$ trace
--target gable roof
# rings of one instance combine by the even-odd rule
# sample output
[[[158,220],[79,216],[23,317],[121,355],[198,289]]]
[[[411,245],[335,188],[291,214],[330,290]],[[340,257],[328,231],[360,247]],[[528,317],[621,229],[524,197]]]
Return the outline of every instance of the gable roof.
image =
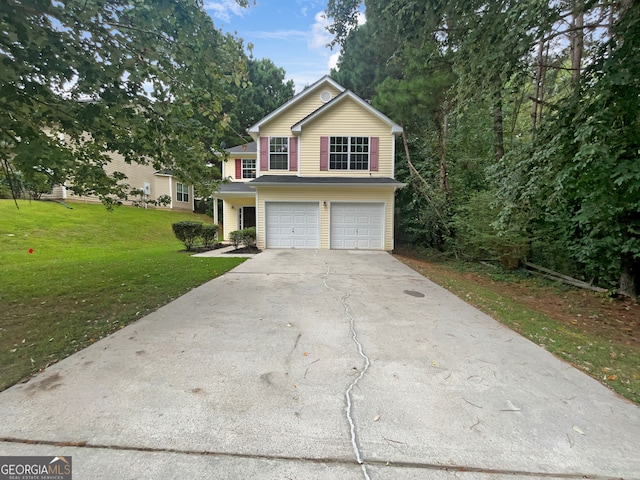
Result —
[[[328,75],[325,75],[316,82],[295,96],[252,126],[247,129],[248,134],[259,134],[260,127],[268,122],[293,105],[298,103],[323,87],[328,84],[340,92],[344,92],[345,88],[339,84]]]
[[[291,127],[292,133],[301,133],[302,127],[328,111],[348,98],[351,99],[380,120],[389,125],[391,129],[391,133],[396,135],[401,134],[403,130],[401,126],[392,121],[391,119],[349,90],[345,90],[333,99],[322,106],[303,119],[298,122]]]
[[[257,145],[255,141],[247,143],[229,148],[226,149],[227,152],[232,153],[240,153],[238,154],[247,153],[257,153]]]

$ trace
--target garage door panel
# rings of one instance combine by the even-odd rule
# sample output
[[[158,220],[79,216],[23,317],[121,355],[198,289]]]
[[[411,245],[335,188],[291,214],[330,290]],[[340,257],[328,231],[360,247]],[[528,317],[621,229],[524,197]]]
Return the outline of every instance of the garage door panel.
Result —
[[[334,202],[331,206],[330,234],[331,238],[331,248],[336,249],[384,249],[384,216],[385,206],[381,203],[344,203]]]
[[[265,206],[266,228],[266,248],[319,248],[319,204],[310,202],[295,203],[281,202],[267,202]]]

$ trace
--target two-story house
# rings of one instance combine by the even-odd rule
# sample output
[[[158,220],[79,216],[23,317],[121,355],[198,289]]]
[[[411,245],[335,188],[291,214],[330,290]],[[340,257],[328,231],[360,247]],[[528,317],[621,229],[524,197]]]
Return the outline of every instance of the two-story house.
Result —
[[[224,226],[221,238],[226,239],[231,231],[256,226],[258,248],[358,249],[389,250],[394,249],[394,192],[403,185],[394,179],[395,139],[402,131],[401,127],[352,92],[325,76],[255,124],[247,130],[255,142],[228,149],[228,157],[223,163],[223,177],[232,181],[222,185],[214,196],[215,202],[223,201]]]
[[[126,175],[126,179],[121,182],[142,192],[142,196],[135,195],[122,202],[126,205],[132,205],[145,206],[149,200],[155,200],[165,195],[170,201],[164,205],[152,206],[156,208],[189,211],[194,211],[194,187],[173,175],[170,170],[162,170],[158,171],[150,164],[127,163],[119,153],[110,152],[111,162],[103,167],[107,174],[112,174],[117,171]],[[42,196],[43,198],[86,203],[101,203],[100,199],[96,195],[86,196],[77,195],[62,185],[55,185],[51,193]]]

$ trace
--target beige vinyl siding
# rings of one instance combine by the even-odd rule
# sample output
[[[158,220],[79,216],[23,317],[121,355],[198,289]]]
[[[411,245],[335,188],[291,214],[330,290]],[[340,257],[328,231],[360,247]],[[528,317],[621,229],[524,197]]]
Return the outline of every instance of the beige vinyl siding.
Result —
[[[149,198],[152,199],[159,197],[155,191],[154,186],[155,168],[151,165],[144,165],[136,163],[127,164],[119,153],[111,153],[110,156],[113,159],[111,163],[105,166],[105,171],[110,174],[116,171],[124,173],[128,178],[123,181],[126,183],[132,188],[143,190],[144,184],[147,181],[151,186]]]
[[[264,229],[265,221],[265,202],[273,201],[282,202],[318,202],[320,206],[320,249],[329,249],[330,213],[330,202],[372,202],[385,204],[385,223],[384,250],[390,251],[394,249],[393,237],[394,189],[390,187],[382,188],[343,186],[327,187],[298,187],[262,186],[258,190],[257,197],[256,214],[260,227],[257,233],[258,248],[264,249],[266,242]],[[323,202],[327,203],[326,208]]]
[[[127,184],[132,188],[144,190],[144,183],[149,182],[151,191],[148,199],[155,199],[162,193],[157,193],[155,186],[156,182],[155,169],[150,165],[144,165],[135,163],[127,164],[119,153],[110,153],[109,155],[112,159],[111,163],[104,166],[104,171],[109,175],[117,171],[122,173],[128,177],[122,182]],[[82,196],[74,195],[70,189],[67,189],[65,198],[71,201],[90,203],[101,203],[100,199],[96,196]],[[61,186],[56,186],[53,191],[49,198],[62,198],[63,190]],[[131,201],[139,199],[133,197],[122,203],[131,205]]]
[[[256,171],[259,167],[257,157],[255,153],[247,154],[249,153],[231,153],[229,158],[226,159],[223,163],[222,170],[222,174],[223,178],[228,179],[234,182],[238,181],[245,182],[252,180],[253,179],[247,179],[237,178],[236,175],[235,163],[236,159],[251,159],[256,160]]]
[[[174,180],[172,176],[161,174],[154,174],[154,185],[152,188],[152,193],[155,193],[153,198],[157,198],[163,195],[167,195],[171,197],[175,200],[175,196],[176,192],[175,186],[172,188],[170,188],[170,180]],[[169,204],[168,206],[165,208],[169,208]]]
[[[63,200],[67,198],[68,194],[68,193],[65,188],[61,185],[54,185],[50,194],[43,194],[42,197],[44,199],[50,199]]]
[[[347,98],[323,115],[303,127],[299,142],[299,168],[301,176],[368,176],[393,178],[394,174],[393,170],[395,138],[389,125],[372,115],[352,100]],[[337,170],[320,171],[320,136],[354,136],[379,137],[379,163],[378,172]]]
[[[155,199],[162,195],[166,195],[170,196],[172,200],[172,204],[163,208],[168,208],[185,211],[193,211],[194,199],[194,191],[193,186],[188,186],[188,193],[189,197],[187,202],[177,200],[177,183],[183,183],[171,175],[159,174],[155,174],[155,185],[152,189],[152,192],[157,192],[149,198]]]
[[[225,199],[223,202],[223,217],[222,221],[223,225],[221,230],[219,232],[218,239],[221,241],[229,241],[229,233],[233,231],[239,230],[239,217],[238,212],[240,207],[251,207],[255,206],[255,197],[248,197],[246,198],[241,198]]]
[[[260,127],[260,137],[279,136],[284,136],[288,137],[292,135],[291,130],[292,126],[319,108],[324,104],[320,98],[320,94],[324,91],[331,91],[332,97],[336,97],[340,92],[333,87],[327,84],[316,91],[309,94],[306,98],[302,99],[295,104],[286,109],[279,115],[264,125]]]

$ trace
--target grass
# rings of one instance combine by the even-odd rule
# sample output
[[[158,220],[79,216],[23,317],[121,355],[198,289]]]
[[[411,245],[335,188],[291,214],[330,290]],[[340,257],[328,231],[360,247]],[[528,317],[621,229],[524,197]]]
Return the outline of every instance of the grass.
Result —
[[[0,353],[0,391],[145,315],[197,286],[226,272],[244,260],[237,258],[198,258],[189,256],[173,234],[171,224],[180,220],[212,221],[209,217],[188,213],[120,207],[108,212],[102,205],[70,204],[72,210],[54,202],[19,202],[19,210],[11,200],[0,200]]]
[[[477,267],[470,267],[458,262],[450,262],[434,264],[429,267],[406,258],[399,258],[417,271],[517,332],[543,347],[553,354],[574,365],[619,394],[640,405],[640,352],[637,347],[609,338],[601,333],[585,331],[568,322],[542,312],[526,304],[500,287],[512,285],[525,280],[520,274],[514,273],[480,271]],[[551,288],[540,286],[540,302],[546,301],[544,295],[550,295]],[[576,316],[580,311],[579,305],[574,304],[572,308]],[[526,278],[527,286],[539,281]],[[555,294],[562,297],[562,288],[557,288]],[[536,295],[535,288],[529,290],[529,296]],[[478,282],[478,275],[484,277],[486,281]],[[580,315],[586,316],[590,313],[588,309]],[[475,275],[468,275],[471,271]]]

